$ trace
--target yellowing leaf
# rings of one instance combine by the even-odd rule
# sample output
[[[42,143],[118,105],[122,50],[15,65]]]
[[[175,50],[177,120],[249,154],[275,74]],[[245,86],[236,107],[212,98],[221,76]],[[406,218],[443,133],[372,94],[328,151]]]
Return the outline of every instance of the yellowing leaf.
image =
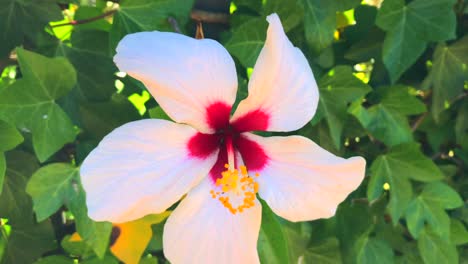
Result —
[[[152,236],[152,232],[151,225],[156,224],[161,222],[169,216],[171,212],[165,212],[157,215],[150,215],[134,221],[117,224],[113,224],[113,230],[117,230],[117,237],[111,248],[111,252],[121,261],[128,264],[136,264],[138,263]]]

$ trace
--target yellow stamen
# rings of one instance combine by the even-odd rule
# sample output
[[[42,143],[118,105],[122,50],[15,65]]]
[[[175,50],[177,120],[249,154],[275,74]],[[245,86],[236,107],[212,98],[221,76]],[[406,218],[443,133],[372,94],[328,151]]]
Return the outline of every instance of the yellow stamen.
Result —
[[[229,164],[225,165],[226,170],[221,173],[222,177],[216,180],[215,185],[223,192],[216,192],[212,189],[210,193],[214,199],[218,199],[224,207],[226,207],[232,214],[241,213],[246,209],[253,207],[255,205],[256,193],[258,193],[259,185],[253,178],[249,176],[246,166],[240,166],[239,169],[232,169]],[[259,177],[258,172],[254,176]]]

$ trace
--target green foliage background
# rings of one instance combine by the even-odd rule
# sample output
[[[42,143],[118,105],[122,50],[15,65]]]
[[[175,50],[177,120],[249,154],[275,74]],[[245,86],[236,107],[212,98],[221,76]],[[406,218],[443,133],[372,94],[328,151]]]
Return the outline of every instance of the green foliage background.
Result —
[[[368,167],[365,181],[339,208],[334,218],[292,224],[275,216],[265,204],[258,249],[263,263],[327,263],[468,263],[468,34],[468,0],[366,0],[234,0],[231,5],[230,27],[221,33],[220,41],[235,58],[239,77],[239,98],[245,97],[248,78],[265,38],[267,24],[264,16],[277,12],[291,41],[306,54],[320,87],[321,96],[318,112],[313,120],[297,133],[310,138],[323,147],[340,156],[360,155],[366,158]],[[166,118],[164,114],[138,81],[117,72],[112,60],[116,44],[127,33],[153,30],[174,31],[174,19],[185,34],[193,36],[194,22],[189,19],[193,2],[181,0],[127,0],[108,2],[100,0],[0,0],[0,264],[57,263],[118,263],[108,250],[112,224],[94,222],[88,218],[79,176],[79,165],[104,135],[125,122],[145,118]],[[153,237],[141,263],[165,263],[161,243],[162,224],[153,225]],[[83,238],[82,242],[71,243],[68,238],[76,231]],[[75,20],[87,22],[74,25],[60,25]]]

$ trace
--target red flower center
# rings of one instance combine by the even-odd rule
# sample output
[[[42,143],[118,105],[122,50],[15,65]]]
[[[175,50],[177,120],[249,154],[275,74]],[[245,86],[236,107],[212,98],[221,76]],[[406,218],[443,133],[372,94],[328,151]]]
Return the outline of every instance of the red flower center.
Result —
[[[209,156],[214,152],[219,149],[218,157],[216,162],[210,172],[210,176],[214,183],[221,175],[221,173],[225,170],[225,166],[228,162],[227,148],[226,143],[231,141],[234,149],[239,152],[246,167],[251,171],[259,171],[266,165],[269,158],[262,147],[257,143],[249,139],[241,133],[251,131],[263,131],[267,129],[269,121],[269,114],[260,109],[250,112],[239,118],[235,122],[230,123],[231,106],[222,102],[216,102],[209,105],[206,109],[206,122],[216,132],[213,134],[208,134],[198,133],[191,138],[187,144],[190,156],[203,159]]]

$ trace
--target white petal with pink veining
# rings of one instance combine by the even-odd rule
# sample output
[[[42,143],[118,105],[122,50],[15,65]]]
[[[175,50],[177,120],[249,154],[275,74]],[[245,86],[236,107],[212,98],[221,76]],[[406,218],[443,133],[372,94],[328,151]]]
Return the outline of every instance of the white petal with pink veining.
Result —
[[[268,127],[263,130],[272,131],[291,131],[296,130],[304,126],[313,116],[317,107],[319,96],[318,87],[310,67],[304,55],[298,48],[294,47],[285,34],[279,18],[275,13],[267,17],[269,25],[266,42],[259,56],[249,83],[249,94],[247,98],[240,103],[232,119],[235,120],[250,112],[260,109],[269,115]]]
[[[341,158],[330,153],[308,139],[300,136],[274,137],[265,138],[251,134],[246,134],[247,137],[261,145],[268,156],[269,160],[265,167],[259,171],[260,176],[256,179],[260,184],[259,194],[268,204],[276,214],[290,221],[306,221],[333,216],[338,205],[354,190],[359,186],[365,175],[365,160],[361,157],[354,157],[347,159]]]
[[[150,92],[168,115],[176,122],[188,124],[206,133],[211,131],[206,122],[206,109],[211,103],[220,102],[230,105],[234,104],[237,88],[237,77],[234,62],[226,50],[216,41],[209,39],[198,40],[176,33],[154,31],[152,32],[142,32],[128,35],[120,41],[114,60],[120,70],[143,82]]]
[[[257,200],[255,206],[235,215],[231,214],[217,199],[213,199],[209,193],[213,185],[210,178],[206,178],[200,185],[193,189],[171,214],[164,227],[163,240],[164,255],[174,264],[185,263],[227,264],[248,263],[259,263],[259,260],[256,247],[261,223],[261,205]]]
[[[106,136],[100,143],[88,156],[83,163],[80,170],[82,183],[85,190],[89,216],[96,221],[127,222],[152,213],[161,213],[177,201],[194,186],[198,184],[208,173],[215,162],[217,155],[217,150],[206,158],[202,159],[191,157],[187,148],[187,142],[197,132],[192,127],[158,119],[147,119],[128,123],[116,129]]]

